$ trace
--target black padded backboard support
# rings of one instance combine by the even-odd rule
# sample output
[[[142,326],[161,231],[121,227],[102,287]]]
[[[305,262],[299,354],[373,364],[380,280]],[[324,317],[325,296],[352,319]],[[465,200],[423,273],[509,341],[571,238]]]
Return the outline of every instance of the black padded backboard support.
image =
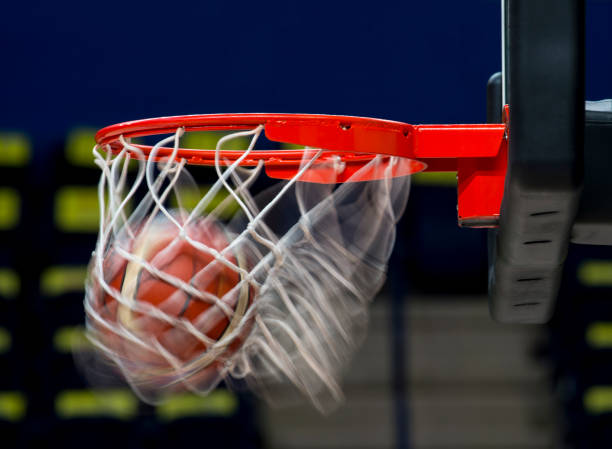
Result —
[[[612,99],[586,103],[584,142],[584,160],[585,174],[580,203],[572,232],[572,242],[582,244],[612,245],[612,182],[610,171],[612,164]]]
[[[500,121],[502,99],[510,106],[509,164],[498,229],[490,232],[489,292],[491,313],[494,319],[508,323],[542,323],[549,319],[553,311],[573,225],[577,213],[583,180],[584,90],[584,2],[574,0],[505,0],[503,4],[504,26],[504,75],[491,78],[489,85],[489,121]]]

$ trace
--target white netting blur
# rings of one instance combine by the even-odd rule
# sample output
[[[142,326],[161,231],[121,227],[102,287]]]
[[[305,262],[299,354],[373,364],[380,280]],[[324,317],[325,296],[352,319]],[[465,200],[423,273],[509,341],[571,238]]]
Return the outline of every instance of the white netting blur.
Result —
[[[183,159],[176,157],[183,129],[155,144],[148,157],[127,140],[121,139],[123,150],[116,155],[94,147],[95,162],[102,170],[99,187],[101,217],[98,240],[90,265],[85,298],[88,336],[98,350],[98,360],[118,371],[145,401],[158,401],[165,393],[186,389],[205,395],[222,380],[235,385],[244,383],[270,400],[278,403],[296,388],[322,410],[328,410],[343,398],[338,380],[365,332],[368,304],[382,285],[395,237],[395,224],[403,212],[409,192],[409,176],[391,177],[392,166],[410,163],[407,159],[374,157],[363,170],[382,170],[389,175],[377,180],[336,184],[334,175],[343,171],[343,164],[334,158],[321,163],[322,150],[306,148],[300,169],[290,181],[278,181],[270,187],[261,162],[252,168],[239,165],[244,158],[257,158],[255,146],[264,126],[233,133],[218,139],[212,184],[195,205],[187,205],[187,196],[200,195]],[[230,140],[248,137],[251,143],[236,162],[223,161],[221,150]],[[318,170],[326,178],[317,183],[299,181],[306,171]],[[175,148],[171,156],[160,158],[157,154],[165,145]],[[268,183],[256,195],[254,186],[263,179]],[[128,167],[138,163],[136,172]]]

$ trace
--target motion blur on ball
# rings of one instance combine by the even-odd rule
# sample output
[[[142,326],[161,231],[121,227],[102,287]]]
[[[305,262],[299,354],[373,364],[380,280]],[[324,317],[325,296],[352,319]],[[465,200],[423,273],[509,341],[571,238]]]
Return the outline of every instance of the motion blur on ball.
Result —
[[[162,216],[146,221],[132,233],[124,233],[124,238],[116,239],[102,258],[93,258],[90,276],[88,317],[93,341],[119,369],[131,384],[141,391],[163,389],[178,390],[191,386],[202,389],[202,383],[216,384],[225,360],[239,348],[248,329],[242,322],[254,297],[244,277],[248,266],[246,256],[241,250],[230,248],[230,237],[221,224],[210,218],[197,220],[179,227]],[[96,259],[103,261],[103,267],[96,267]]]

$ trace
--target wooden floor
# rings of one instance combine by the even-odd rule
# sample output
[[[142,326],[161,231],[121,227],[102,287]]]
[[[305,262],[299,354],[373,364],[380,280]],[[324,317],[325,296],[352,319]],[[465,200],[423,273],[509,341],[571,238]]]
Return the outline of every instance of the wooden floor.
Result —
[[[544,449],[555,447],[556,412],[548,381],[548,367],[533,355],[547,334],[539,326],[512,326],[495,323],[489,318],[486,298],[441,297],[420,297],[409,300],[404,315],[408,336],[406,362],[409,419],[408,428],[411,449]],[[393,389],[391,379],[390,323],[389,300],[380,297],[372,307],[368,336],[353,362],[344,382],[346,402],[330,416],[321,416],[309,404],[275,409],[262,404],[261,415],[266,445],[270,448],[327,448],[376,449],[397,447]]]

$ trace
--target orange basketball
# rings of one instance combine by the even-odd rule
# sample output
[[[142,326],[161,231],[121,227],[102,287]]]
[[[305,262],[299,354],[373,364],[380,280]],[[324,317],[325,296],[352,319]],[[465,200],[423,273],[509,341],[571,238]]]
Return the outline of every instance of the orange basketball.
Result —
[[[253,298],[247,282],[241,282],[241,275],[235,267],[246,269],[247,265],[244,255],[237,251],[228,250],[223,255],[224,260],[216,257],[215,252],[220,253],[230,244],[220,225],[203,220],[184,227],[184,234],[208,250],[198,248],[181,235],[177,227],[168,223],[160,224],[155,222],[140,232],[128,245],[132,260],[120,256],[118,251],[111,251],[105,259],[105,281],[128,302],[122,303],[113,294],[99,294],[96,308],[101,317],[112,324],[123,328],[146,345],[140,345],[114,332],[101,332],[104,344],[121,357],[140,367],[144,373],[164,375],[164,371],[171,371],[173,366],[168,360],[168,355],[184,365],[196,360],[207,359],[200,367],[216,366],[222,357],[230,355],[240,346],[242,335],[230,342],[226,338],[241,322]],[[186,320],[201,334],[213,342],[209,345],[184,325]],[[211,345],[222,341],[226,343],[217,349],[205,359]],[[143,311],[135,311],[134,306],[151,305]]]

